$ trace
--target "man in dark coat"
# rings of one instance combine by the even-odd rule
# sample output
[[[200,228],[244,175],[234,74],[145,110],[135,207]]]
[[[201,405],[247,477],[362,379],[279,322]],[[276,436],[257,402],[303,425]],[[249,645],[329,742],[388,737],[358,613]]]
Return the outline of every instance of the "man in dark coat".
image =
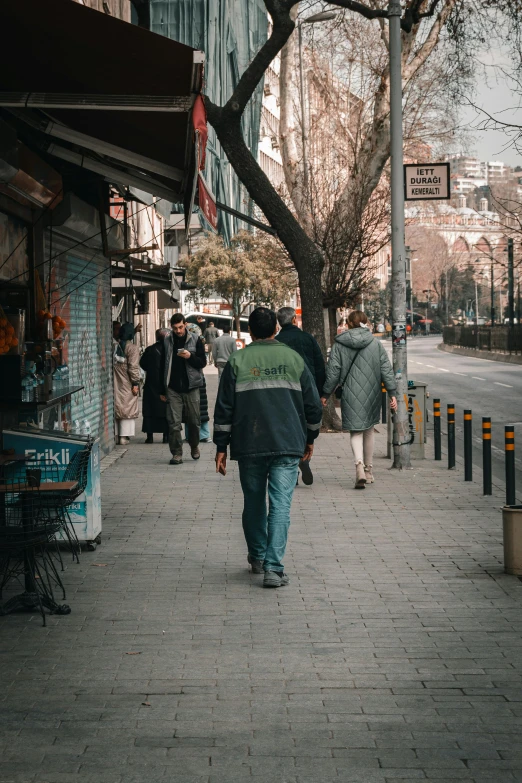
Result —
[[[315,338],[310,334],[300,329],[297,325],[296,309],[289,307],[283,307],[278,310],[277,319],[281,328],[276,337],[277,341],[285,344],[297,352],[304,360],[315,382],[319,395],[321,397],[325,380],[325,362],[320,348]],[[306,461],[301,461],[299,466],[301,470],[303,482],[307,485],[313,484],[313,476],[310,466],[310,460]]]
[[[214,322],[210,321],[208,326],[205,330],[203,334],[204,341],[208,346],[208,363],[211,364],[213,363],[213,358],[212,349],[215,342],[219,337],[219,333],[218,329],[214,326]]]
[[[232,353],[221,376],[214,416],[214,442],[216,446],[216,471],[226,476],[227,451],[230,446],[230,458],[238,461],[240,481],[244,497],[243,528],[248,549],[248,561],[254,574],[264,573],[263,587],[276,588],[289,584],[283,563],[290,521],[290,508],[300,460],[309,460],[313,454],[314,442],[320,431],[322,412],[316,386],[303,358],[296,352],[276,340],[276,313],[268,308],[258,307],[249,315],[249,329],[253,342],[242,350]]]
[[[146,379],[143,391],[143,404],[142,408],[143,420],[142,431],[147,434],[146,443],[153,443],[153,433],[159,433],[163,434],[163,443],[168,442],[168,424],[166,416],[166,403],[160,399],[161,392],[159,387],[160,367],[163,340],[171,331],[167,329],[158,329],[156,333],[156,343],[146,348],[140,360],[140,366],[146,373]]]

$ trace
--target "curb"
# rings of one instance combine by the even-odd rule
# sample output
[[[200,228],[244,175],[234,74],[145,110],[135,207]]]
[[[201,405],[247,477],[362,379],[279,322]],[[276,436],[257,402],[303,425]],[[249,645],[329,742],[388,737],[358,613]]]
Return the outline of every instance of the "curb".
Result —
[[[129,450],[126,448],[120,448],[116,447],[100,461],[100,473],[102,473],[109,468]]]
[[[505,354],[457,346],[449,345],[440,342],[437,347],[439,351],[475,358],[510,364],[522,365],[522,355],[512,354]]]

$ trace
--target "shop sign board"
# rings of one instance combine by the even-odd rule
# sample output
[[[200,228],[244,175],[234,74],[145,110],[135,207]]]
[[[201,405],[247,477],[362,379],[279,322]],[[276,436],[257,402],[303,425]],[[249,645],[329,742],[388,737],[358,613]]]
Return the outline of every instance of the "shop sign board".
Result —
[[[5,449],[13,449],[16,454],[25,454],[28,460],[25,465],[31,468],[31,460],[44,460],[46,464],[53,465],[58,472],[65,471],[74,454],[86,446],[86,438],[79,439],[57,431],[55,435],[41,430],[22,432],[17,430],[7,431],[3,432],[3,445]],[[100,449],[98,440],[93,443],[88,468],[86,490],[67,509],[79,541],[93,541],[102,531],[101,504]],[[45,468],[41,481],[46,481]],[[63,539],[63,534],[59,533],[56,538]]]
[[[217,227],[218,223],[217,214],[216,200],[205,179],[201,171],[199,174],[198,197],[199,206],[207,222],[214,232],[217,232]]]
[[[404,173],[405,201],[431,200],[449,200],[451,196],[450,185],[450,167],[449,163],[428,163],[424,164],[404,164]]]

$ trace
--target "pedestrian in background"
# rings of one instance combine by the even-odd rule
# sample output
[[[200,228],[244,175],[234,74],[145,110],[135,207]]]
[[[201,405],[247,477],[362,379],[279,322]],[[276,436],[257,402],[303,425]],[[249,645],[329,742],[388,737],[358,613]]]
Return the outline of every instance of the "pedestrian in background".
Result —
[[[237,343],[235,338],[231,334],[231,328],[228,324],[223,327],[223,334],[214,341],[212,348],[212,354],[214,363],[218,370],[218,376],[221,377],[224,368],[230,357],[237,349]]]
[[[350,312],[347,321],[348,330],[335,338],[327,368],[322,400],[325,406],[329,396],[337,387],[341,387],[342,430],[350,432],[351,447],[354,455],[356,470],[355,489],[364,489],[367,483],[374,483],[373,469],[374,427],[380,420],[382,384],[384,384],[390,398],[390,407],[395,411],[397,407],[395,377],[385,349],[380,341],[374,338],[366,326],[368,319],[364,312],[357,310]]]
[[[118,441],[119,445],[127,445],[135,434],[135,421],[139,416],[138,398],[140,377],[139,356],[139,349],[132,341],[135,334],[135,329],[132,323],[127,322],[120,327],[118,340],[113,340],[114,351],[113,353],[114,395],[115,415]]]
[[[121,323],[117,320],[112,322],[113,338],[113,340],[117,342],[119,339],[119,335],[121,327]]]
[[[152,445],[154,432],[162,434],[164,443],[168,443],[168,424],[166,416],[166,403],[160,398],[161,390],[159,382],[160,378],[160,367],[163,343],[164,338],[170,334],[170,329],[157,329],[156,334],[156,343],[146,348],[140,360],[140,366],[146,373],[146,378],[143,390],[142,414],[143,418],[142,431],[147,435],[145,443]]]
[[[212,442],[210,435],[208,403],[206,384],[206,380],[203,373],[203,383],[200,389],[200,421],[199,442]],[[186,327],[188,331],[200,337],[202,336],[200,328],[195,324],[187,322]],[[189,430],[185,413],[183,416],[183,422],[185,426],[185,440],[189,442]]]
[[[243,528],[248,550],[248,560],[254,574],[264,573],[263,587],[277,588],[290,583],[283,564],[290,521],[290,510],[300,459],[309,460],[313,453],[313,444],[320,430],[322,414],[321,403],[314,381],[302,357],[287,346],[276,341],[276,313],[260,306],[249,317],[249,329],[253,342],[244,349],[232,354],[221,377],[214,415],[214,441],[217,447],[216,471],[226,476],[227,449],[230,444],[230,459],[238,460],[241,485],[244,497]],[[265,503],[268,490],[268,511]]]
[[[313,377],[319,396],[321,396],[325,379],[325,362],[319,345],[314,337],[297,326],[297,317],[295,309],[291,307],[281,307],[277,313],[277,319],[281,328],[276,337],[277,341],[285,344],[297,352],[304,360]],[[311,460],[302,460],[299,465],[302,475],[303,483],[310,486],[313,482],[313,475],[310,465]]]
[[[210,321],[208,327],[204,330],[203,336],[205,343],[208,347],[208,361],[211,365],[213,361],[212,348],[214,343],[219,337],[219,333],[218,329],[214,326],[214,322]]]
[[[169,426],[169,444],[172,456],[169,464],[180,465],[183,461],[182,417],[185,412],[188,427],[189,443],[193,460],[200,459],[199,443],[200,435],[200,389],[204,381],[202,370],[206,364],[204,345],[200,337],[188,330],[184,316],[180,313],[175,313],[171,319],[172,333],[164,338],[160,367],[159,382],[162,400],[167,403],[167,418]]]

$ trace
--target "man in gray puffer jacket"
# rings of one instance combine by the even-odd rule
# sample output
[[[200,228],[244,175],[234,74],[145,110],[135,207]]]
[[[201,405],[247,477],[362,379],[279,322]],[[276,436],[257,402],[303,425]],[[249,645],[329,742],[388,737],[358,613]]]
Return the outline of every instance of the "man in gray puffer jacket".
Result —
[[[350,431],[352,448],[356,466],[356,489],[364,489],[367,483],[373,483],[373,458],[374,426],[380,421],[381,401],[381,384],[384,384],[390,398],[390,406],[394,411],[397,407],[395,376],[386,352],[381,342],[374,337],[366,326],[368,319],[364,312],[356,310],[348,316],[348,330],[337,336],[334,343],[326,370],[326,378],[322,399],[324,404],[337,386],[342,386],[341,409],[343,431]]]

